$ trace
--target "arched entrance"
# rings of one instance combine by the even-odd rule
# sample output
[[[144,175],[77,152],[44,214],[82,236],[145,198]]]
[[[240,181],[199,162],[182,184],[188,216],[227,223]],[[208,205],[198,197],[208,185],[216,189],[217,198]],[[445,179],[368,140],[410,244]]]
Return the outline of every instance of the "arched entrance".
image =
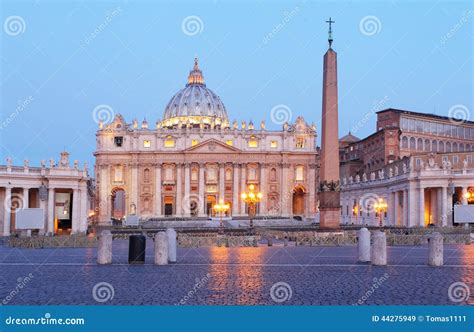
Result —
[[[125,190],[121,188],[115,188],[112,192],[112,218],[120,220],[121,219],[125,216],[125,209],[126,205],[125,196]]]
[[[293,215],[304,215],[305,207],[305,188],[302,186],[298,186],[293,189],[292,212]]]
[[[213,208],[217,201],[215,195],[207,195],[206,200],[206,214],[209,216],[213,217],[214,211],[214,209]]]

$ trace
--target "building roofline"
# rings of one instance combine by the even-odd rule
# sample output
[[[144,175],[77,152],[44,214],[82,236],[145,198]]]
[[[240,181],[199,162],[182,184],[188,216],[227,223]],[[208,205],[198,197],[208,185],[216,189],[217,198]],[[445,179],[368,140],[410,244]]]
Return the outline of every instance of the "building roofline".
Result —
[[[452,117],[439,115],[428,113],[417,112],[398,109],[390,108],[382,110],[376,112],[376,114],[379,114],[388,112],[392,112],[402,114],[417,116],[442,120],[453,120],[460,124],[457,125],[467,124],[471,124],[474,125],[474,121],[470,121],[466,120],[461,121],[461,119],[456,119]]]

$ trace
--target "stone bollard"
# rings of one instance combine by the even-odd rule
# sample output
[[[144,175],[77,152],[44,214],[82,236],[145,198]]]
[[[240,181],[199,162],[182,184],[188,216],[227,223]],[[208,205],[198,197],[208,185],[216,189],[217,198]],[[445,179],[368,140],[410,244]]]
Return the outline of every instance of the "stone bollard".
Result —
[[[375,231],[372,235],[371,261],[373,265],[382,266],[387,264],[387,248],[386,233],[379,231]]]
[[[270,237],[268,237],[267,240],[267,244],[269,247],[273,245],[273,239]]]
[[[103,230],[99,236],[98,239],[98,246],[97,263],[100,264],[111,264],[112,262],[112,240],[113,240],[111,231],[109,230]]]
[[[168,238],[165,232],[158,232],[155,237],[154,242],[154,263],[157,265],[167,265],[168,263]]]
[[[442,266],[443,264],[443,237],[440,233],[436,232],[432,234],[431,234],[429,238],[429,255],[428,264],[431,266]]]
[[[370,262],[371,260],[370,237],[370,233],[368,229],[366,228],[362,228],[358,231],[357,235],[358,239],[357,249],[358,247],[358,261],[361,262]]]
[[[167,228],[166,232],[168,239],[168,262],[173,263],[177,262],[177,235],[176,231],[172,228]]]

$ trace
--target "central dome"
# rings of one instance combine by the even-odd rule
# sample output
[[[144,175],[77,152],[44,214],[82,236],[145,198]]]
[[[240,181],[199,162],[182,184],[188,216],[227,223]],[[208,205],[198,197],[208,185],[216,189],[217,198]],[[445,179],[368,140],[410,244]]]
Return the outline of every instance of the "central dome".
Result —
[[[188,82],[185,87],[176,93],[171,99],[166,107],[161,125],[163,127],[170,127],[180,123],[193,125],[200,124],[213,124],[220,125],[229,123],[227,113],[224,105],[218,95],[217,95],[205,85],[202,73],[198,65],[198,59],[196,58],[194,63],[194,67],[190,72],[188,78]]]

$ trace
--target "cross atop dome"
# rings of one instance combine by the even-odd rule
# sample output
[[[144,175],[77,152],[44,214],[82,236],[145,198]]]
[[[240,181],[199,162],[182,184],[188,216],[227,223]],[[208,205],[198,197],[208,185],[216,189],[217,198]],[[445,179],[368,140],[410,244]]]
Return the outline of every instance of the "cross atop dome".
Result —
[[[188,85],[193,84],[203,84],[204,86],[204,81],[203,77],[202,72],[199,68],[198,62],[198,58],[196,56],[194,60],[194,65],[193,70],[191,70],[188,76]]]

